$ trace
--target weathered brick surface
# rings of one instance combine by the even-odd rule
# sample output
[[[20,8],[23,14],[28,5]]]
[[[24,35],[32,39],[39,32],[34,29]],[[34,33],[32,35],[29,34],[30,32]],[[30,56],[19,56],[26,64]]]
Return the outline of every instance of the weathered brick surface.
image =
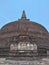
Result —
[[[49,34],[47,30],[45,29],[46,28],[41,25],[37,23],[33,22],[26,18],[24,11],[22,17],[22,18],[17,21],[12,22],[7,24],[0,29],[0,55],[5,56],[6,56],[6,53],[8,57],[10,53],[10,45],[13,44],[18,44],[20,42],[29,42],[33,44],[35,43],[37,45],[38,49],[37,51],[39,54],[40,56],[40,51],[42,55],[43,52],[47,53],[46,52],[48,49],[49,51]],[[42,49],[46,49],[42,51],[42,53],[41,51]],[[25,36],[25,37],[24,38],[24,36]],[[20,39],[20,37],[21,37],[21,38]],[[15,54],[16,54],[16,53],[15,52]]]

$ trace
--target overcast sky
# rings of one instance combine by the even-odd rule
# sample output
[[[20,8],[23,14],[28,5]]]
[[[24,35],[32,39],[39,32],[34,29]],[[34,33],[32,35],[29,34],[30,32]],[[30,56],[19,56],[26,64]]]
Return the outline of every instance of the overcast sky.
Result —
[[[34,21],[42,25],[49,31],[49,0],[0,0],[0,28],[6,24],[13,21],[20,19],[22,15],[22,11],[25,10],[27,18],[31,20],[32,21]]]

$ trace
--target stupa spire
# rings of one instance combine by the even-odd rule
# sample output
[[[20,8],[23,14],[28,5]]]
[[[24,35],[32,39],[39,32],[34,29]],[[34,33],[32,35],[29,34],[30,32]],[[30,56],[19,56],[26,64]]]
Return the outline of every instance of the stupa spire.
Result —
[[[26,15],[24,9],[22,15],[21,19],[26,19]]]

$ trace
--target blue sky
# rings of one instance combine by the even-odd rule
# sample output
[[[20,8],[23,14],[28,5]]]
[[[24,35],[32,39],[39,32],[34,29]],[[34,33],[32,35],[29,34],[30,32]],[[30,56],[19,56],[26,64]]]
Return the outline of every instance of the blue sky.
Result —
[[[49,0],[0,0],[0,28],[6,24],[13,21],[20,19],[22,14],[22,11],[25,10],[27,18],[31,20],[32,21],[34,21],[41,24],[42,25],[49,31]]]

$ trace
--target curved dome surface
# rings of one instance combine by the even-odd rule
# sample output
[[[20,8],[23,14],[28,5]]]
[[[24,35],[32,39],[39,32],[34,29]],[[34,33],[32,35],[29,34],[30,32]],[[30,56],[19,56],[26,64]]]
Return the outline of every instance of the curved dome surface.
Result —
[[[37,23],[29,21],[30,20],[17,20],[19,21],[12,22],[7,24],[0,29],[6,32],[7,31],[29,31],[34,32],[32,31],[39,32],[43,32],[47,33],[48,31],[41,25]]]
[[[7,24],[0,29],[4,32],[9,32],[14,31],[18,32],[16,31],[21,32],[25,32],[23,31],[28,32],[37,32],[44,33],[48,33],[48,31],[40,24],[33,22],[26,18],[26,17],[24,10],[21,18],[22,19],[20,19],[17,21],[12,22]]]

